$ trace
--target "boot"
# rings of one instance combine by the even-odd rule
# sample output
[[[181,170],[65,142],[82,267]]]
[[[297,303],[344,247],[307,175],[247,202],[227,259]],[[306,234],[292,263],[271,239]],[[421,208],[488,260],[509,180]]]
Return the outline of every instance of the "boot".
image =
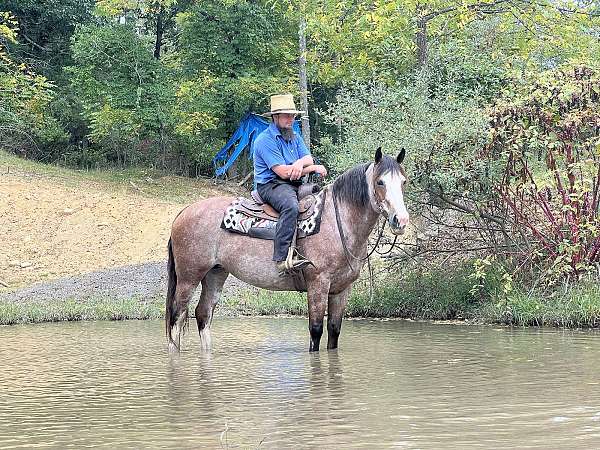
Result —
[[[296,247],[297,228],[294,233],[292,241],[285,261],[281,261],[276,263],[278,271],[282,274],[301,270],[309,265],[314,265],[311,261],[305,258],[299,254]]]
[[[312,262],[309,260],[301,258],[288,258],[288,259],[276,263],[277,270],[282,274],[303,269],[304,268],[309,265],[312,265]]]

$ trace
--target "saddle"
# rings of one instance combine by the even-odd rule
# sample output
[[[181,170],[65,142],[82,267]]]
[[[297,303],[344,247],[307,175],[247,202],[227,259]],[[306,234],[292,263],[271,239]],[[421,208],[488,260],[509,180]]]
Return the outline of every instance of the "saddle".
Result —
[[[263,202],[257,192],[253,191],[252,195],[253,199],[238,197],[227,207],[221,224],[221,228],[234,232],[262,239],[274,240],[275,229],[279,214],[275,209],[268,204]],[[298,230],[297,237],[302,238],[319,232],[321,215],[325,199],[325,191],[315,194],[319,189],[316,184],[307,184],[300,187],[298,191],[299,203]]]

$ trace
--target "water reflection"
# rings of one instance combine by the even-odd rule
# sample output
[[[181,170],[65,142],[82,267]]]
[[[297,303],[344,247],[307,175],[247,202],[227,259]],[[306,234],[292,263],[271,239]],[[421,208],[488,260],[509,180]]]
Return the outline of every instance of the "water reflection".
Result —
[[[556,447],[593,448],[600,438],[600,337],[597,332],[459,326],[389,321],[346,321],[339,351],[306,352],[308,333],[304,319],[215,319],[213,353],[199,351],[197,334],[192,332],[185,338],[182,355],[168,355],[159,322],[81,323],[7,327],[0,328],[2,368],[0,374],[0,448],[43,446],[96,446],[188,448],[384,448],[490,448]]]

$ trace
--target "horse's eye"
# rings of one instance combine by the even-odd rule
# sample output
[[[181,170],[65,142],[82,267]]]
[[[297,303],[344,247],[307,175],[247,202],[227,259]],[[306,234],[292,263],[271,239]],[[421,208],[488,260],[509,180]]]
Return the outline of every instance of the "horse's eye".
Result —
[[[386,183],[382,180],[378,180],[377,183],[377,185],[382,186],[386,185],[384,184]]]

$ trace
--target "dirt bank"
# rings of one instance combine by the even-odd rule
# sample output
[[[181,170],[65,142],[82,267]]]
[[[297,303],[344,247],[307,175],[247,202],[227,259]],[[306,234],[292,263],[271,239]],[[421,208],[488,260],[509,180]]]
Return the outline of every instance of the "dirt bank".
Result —
[[[216,186],[212,180],[192,180],[176,177],[166,177],[142,171],[135,171],[116,173],[80,172],[24,161],[0,152],[0,239],[2,246],[0,257],[0,292],[12,291],[41,282],[124,266],[144,267],[144,263],[165,261],[170,224],[177,213],[190,202],[210,196],[239,193],[236,186]]]

